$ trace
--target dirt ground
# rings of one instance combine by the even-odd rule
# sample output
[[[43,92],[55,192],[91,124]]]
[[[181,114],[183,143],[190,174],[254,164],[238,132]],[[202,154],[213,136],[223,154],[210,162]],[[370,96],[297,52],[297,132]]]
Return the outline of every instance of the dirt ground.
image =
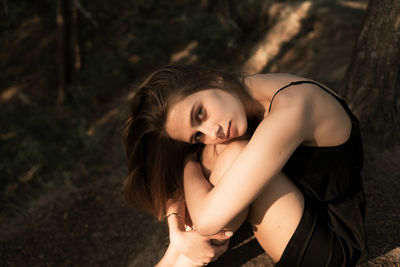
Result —
[[[36,205],[28,211],[14,211],[18,216],[0,218],[0,266],[149,266],[153,266],[162,255],[168,243],[168,230],[165,223],[156,221],[155,218],[126,205],[121,195],[120,185],[126,170],[122,148],[120,128],[116,128],[112,135],[114,148],[110,147],[110,162],[103,173],[88,173],[82,176],[79,183],[49,192],[37,201]],[[290,42],[286,42],[273,61],[269,62],[263,71],[275,71],[295,73],[316,79],[325,83],[333,88],[343,86],[345,71],[353,50],[353,45],[361,27],[364,11],[356,9],[331,10],[327,8],[312,10],[299,33]],[[400,201],[400,144],[384,145],[380,140],[380,136],[364,132],[365,152],[364,182],[368,203],[366,225],[370,253],[367,260],[358,266],[400,266],[400,213],[398,209]],[[251,235],[249,228],[245,226],[234,236],[230,250],[211,266],[272,266],[272,262]],[[127,105],[122,100],[114,105]],[[11,203],[7,209],[17,209]],[[333,49],[324,50],[325,46]],[[123,115],[116,121],[123,119]]]

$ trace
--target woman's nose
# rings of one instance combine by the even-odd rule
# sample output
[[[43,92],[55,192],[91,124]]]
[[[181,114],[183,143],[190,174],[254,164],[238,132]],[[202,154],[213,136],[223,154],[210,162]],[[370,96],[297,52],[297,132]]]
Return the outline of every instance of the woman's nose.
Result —
[[[204,135],[206,135],[209,139],[213,141],[218,139],[219,138],[223,139],[224,137],[224,135],[223,130],[221,126],[217,124],[204,124],[203,127],[202,131]]]

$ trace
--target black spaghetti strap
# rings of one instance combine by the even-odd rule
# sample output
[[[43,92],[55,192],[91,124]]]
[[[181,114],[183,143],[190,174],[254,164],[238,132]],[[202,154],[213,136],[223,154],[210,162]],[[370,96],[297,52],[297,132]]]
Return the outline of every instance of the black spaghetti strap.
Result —
[[[344,106],[346,110],[346,111],[350,111],[347,106],[348,105],[343,105],[345,103],[342,103],[342,99],[320,84],[313,81],[303,80],[298,81],[292,82],[288,84],[276,91],[272,98],[269,106],[268,113],[270,112],[272,105],[274,99],[277,94],[284,89],[293,85],[296,85],[306,83],[317,85],[319,87],[330,94],[342,104],[342,106]]]

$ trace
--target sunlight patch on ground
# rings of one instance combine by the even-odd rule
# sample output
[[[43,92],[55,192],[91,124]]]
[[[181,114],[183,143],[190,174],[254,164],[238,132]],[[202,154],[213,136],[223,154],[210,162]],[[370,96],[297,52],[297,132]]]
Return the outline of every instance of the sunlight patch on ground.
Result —
[[[34,175],[40,168],[41,167],[40,164],[36,164],[36,165],[31,167],[25,174],[18,179],[19,182],[24,183],[25,183],[31,180],[34,176]]]
[[[1,135],[0,138],[2,141],[6,141],[10,139],[15,137],[16,136],[15,132],[14,132],[10,131],[12,132],[8,132],[6,133]]]
[[[372,261],[373,262],[378,264],[382,261],[385,263],[390,263],[394,265],[384,265],[385,266],[400,266],[400,247],[397,247],[393,249],[386,253],[381,255],[377,258]],[[379,265],[382,266],[384,266],[383,265]]]
[[[133,64],[136,64],[140,62],[141,57],[138,55],[134,54],[134,55],[129,56],[128,61]]]
[[[301,28],[301,22],[307,15],[312,5],[310,1],[306,1],[299,5],[295,6],[287,6],[282,8],[279,4],[271,7],[272,13],[275,9],[279,9],[279,14],[276,22],[268,31],[264,38],[256,47],[253,53],[243,66],[242,71],[248,74],[252,74],[260,72],[273,58],[277,56],[282,45],[289,41],[298,34]]]
[[[15,30],[17,38],[15,40],[13,45],[17,46],[19,44],[24,40],[30,36],[37,30],[40,25],[40,17],[38,16],[33,16],[33,17],[26,19],[26,21],[20,25],[16,31]]]
[[[105,124],[118,114],[119,110],[118,108],[113,108],[106,113],[99,119],[92,124],[86,132],[88,136],[92,136],[94,134],[96,126],[101,126]]]
[[[355,9],[365,10],[367,7],[367,2],[350,1],[340,1],[339,4],[345,7],[349,7]]]
[[[132,91],[128,93],[127,97],[126,97],[128,101],[132,100],[136,93],[136,91]]]
[[[197,60],[197,56],[195,55],[191,55],[191,51],[197,47],[198,45],[198,41],[195,40],[195,41],[190,42],[185,48],[178,52],[171,55],[170,62],[171,63],[175,63],[182,60],[183,59],[187,58],[186,64],[192,64],[196,62]]]
[[[9,101],[15,96],[17,95],[17,94],[20,90],[20,88],[16,86],[11,86],[3,91],[0,95],[0,103],[5,103]]]
[[[16,190],[20,185],[28,182],[34,178],[35,173],[39,170],[41,166],[40,164],[35,164],[37,165],[32,166],[25,174],[18,178],[17,182],[7,185],[4,192],[7,194],[8,194]]]

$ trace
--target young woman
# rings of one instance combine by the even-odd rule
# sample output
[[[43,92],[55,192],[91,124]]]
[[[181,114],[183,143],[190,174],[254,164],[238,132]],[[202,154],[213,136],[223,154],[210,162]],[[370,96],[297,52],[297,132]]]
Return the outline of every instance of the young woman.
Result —
[[[151,74],[140,87],[133,100],[132,111],[127,121],[124,134],[129,170],[125,185],[127,198],[160,218],[167,216],[171,229],[180,229],[185,244],[192,244],[202,238],[203,244],[211,239],[215,249],[206,257],[173,245],[176,234],[171,234],[171,244],[160,264],[207,264],[227,248],[224,236],[229,236],[241,223],[245,217],[252,224],[256,238],[265,250],[279,266],[354,266],[367,250],[363,224],[365,209],[365,202],[360,173],[363,161],[363,154],[357,119],[351,112],[343,100],[324,86],[311,80],[287,74],[262,74],[244,77],[235,77],[227,73],[190,66],[167,66]],[[195,231],[182,232],[183,224],[191,225]],[[183,204],[187,206],[189,216],[185,216]],[[180,226],[174,226],[180,220]]]

